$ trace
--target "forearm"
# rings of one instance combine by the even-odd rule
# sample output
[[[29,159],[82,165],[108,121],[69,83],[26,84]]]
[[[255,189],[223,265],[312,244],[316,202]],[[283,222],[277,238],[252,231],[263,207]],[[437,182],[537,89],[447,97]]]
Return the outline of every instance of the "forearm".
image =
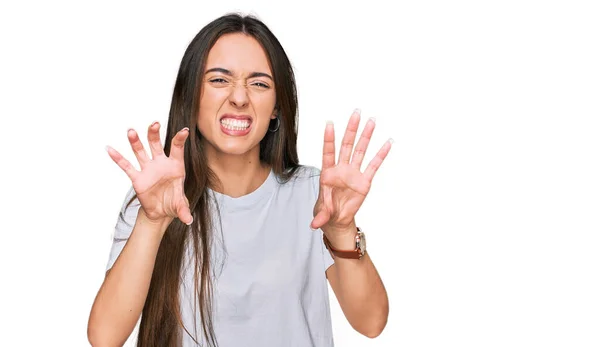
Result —
[[[347,319],[354,329],[367,336],[374,337],[378,336],[384,328],[387,322],[389,307],[387,294],[382,281],[369,255],[365,254],[361,259],[346,259],[334,257],[335,264],[333,272],[327,274],[333,277],[329,279],[331,284],[337,288],[334,292]],[[335,249],[353,250],[355,246],[354,239],[356,228],[347,236],[343,234],[330,240]]]
[[[115,263],[108,273],[97,295],[92,308],[88,325],[88,338],[93,345],[122,345],[127,339],[133,330],[141,314],[147,295],[158,249],[164,232],[171,221],[167,220],[158,224],[148,220],[141,209],[130,237]]]

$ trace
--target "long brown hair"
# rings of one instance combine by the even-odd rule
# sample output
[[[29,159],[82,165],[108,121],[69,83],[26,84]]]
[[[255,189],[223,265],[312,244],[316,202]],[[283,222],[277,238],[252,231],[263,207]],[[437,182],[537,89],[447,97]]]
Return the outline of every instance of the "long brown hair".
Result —
[[[184,328],[180,311],[179,294],[182,267],[186,247],[191,246],[194,257],[194,287],[202,325],[202,332],[211,347],[217,344],[212,322],[212,286],[211,273],[215,264],[211,264],[211,247],[214,230],[212,215],[219,211],[212,211],[209,189],[221,183],[208,166],[202,136],[197,127],[202,81],[209,50],[223,34],[243,33],[256,39],[265,49],[273,74],[276,96],[276,107],[280,124],[276,132],[268,131],[260,144],[260,161],[271,166],[279,180],[284,182],[290,179],[300,166],[296,147],[298,110],[295,78],[291,64],[282,46],[267,26],[255,17],[229,13],[209,23],[196,35],[187,48],[181,62],[174,88],[169,116],[164,149],[168,156],[172,139],[183,126],[192,129],[185,146],[185,168],[186,172],[184,188],[195,221],[190,228],[176,218],[168,227],[159,247],[148,293],[142,313],[137,345],[141,347],[156,346],[180,346],[182,337],[180,333],[183,329],[198,343],[197,338]]]

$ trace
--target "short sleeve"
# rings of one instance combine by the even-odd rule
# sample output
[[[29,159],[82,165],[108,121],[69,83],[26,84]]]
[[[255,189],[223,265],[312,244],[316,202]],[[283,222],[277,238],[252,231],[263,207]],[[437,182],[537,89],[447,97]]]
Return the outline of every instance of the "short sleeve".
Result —
[[[321,246],[323,254],[324,262],[325,268],[324,266],[325,271],[331,266],[334,264],[334,260],[330,252],[325,246],[323,242],[321,242]],[[319,230],[321,235],[321,240],[322,238],[322,234],[323,234],[322,230]]]
[[[131,187],[126,196],[121,209],[114,229],[112,246],[111,246],[109,258],[106,270],[108,271],[114,264],[130,236],[136,221],[138,212],[140,207],[140,204],[137,198],[128,204],[135,194],[133,187]]]
[[[334,264],[334,260],[331,254],[324,244],[323,239],[323,230],[319,229],[320,242],[319,243],[324,262],[324,270],[326,271],[330,266]],[[317,168],[312,168],[310,178],[314,192],[315,202],[318,198],[319,190],[320,170]]]

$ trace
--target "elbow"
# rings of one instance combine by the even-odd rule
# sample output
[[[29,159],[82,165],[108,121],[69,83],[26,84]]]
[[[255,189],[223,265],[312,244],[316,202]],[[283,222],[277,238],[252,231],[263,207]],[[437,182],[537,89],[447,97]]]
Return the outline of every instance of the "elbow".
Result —
[[[89,344],[94,347],[114,346],[118,345],[115,341],[111,341],[112,339],[111,337],[112,335],[101,323],[98,319],[94,317],[93,312],[88,322],[87,331],[87,336]]]
[[[385,321],[375,323],[366,328],[359,332],[363,335],[367,337],[372,339],[376,338],[381,335],[387,323],[387,319],[383,320]]]
[[[98,346],[102,346],[106,344],[102,339],[103,333],[102,335],[100,320],[98,316],[98,307],[96,307],[96,302],[94,302],[88,319],[87,332],[87,336],[89,344],[94,347]]]
[[[102,346],[101,336],[92,324],[88,324],[87,333],[88,343],[89,341],[90,345],[95,347],[98,346]]]
[[[119,344],[115,341],[111,341],[110,334],[103,332],[91,325],[88,325],[87,333],[88,341],[92,347],[118,346],[123,344]]]
[[[363,321],[362,324],[356,326],[355,329],[356,331],[365,336],[372,339],[376,338],[381,335],[387,325],[389,312],[386,304],[385,309],[380,311],[377,315],[373,316],[369,319]]]
[[[88,323],[87,330],[87,334],[88,342],[89,342],[91,346],[95,347],[100,346],[107,346],[106,341],[103,340],[103,335],[104,335],[100,330],[99,326],[95,323],[93,319],[89,319],[91,320]]]
[[[374,339],[378,337],[383,331],[383,329],[379,329],[377,330],[373,330],[366,333],[363,335],[369,338]]]
[[[108,317],[98,316],[94,316],[93,313],[88,322],[87,331],[87,336],[89,344],[94,347],[122,346],[126,343],[133,328],[127,332],[127,331],[118,328],[113,320],[105,319]]]
[[[373,339],[381,335],[384,329],[387,324],[387,315],[380,318],[374,318],[363,320],[359,322],[354,322],[350,321],[351,325],[354,329],[356,331],[362,335],[367,337]]]

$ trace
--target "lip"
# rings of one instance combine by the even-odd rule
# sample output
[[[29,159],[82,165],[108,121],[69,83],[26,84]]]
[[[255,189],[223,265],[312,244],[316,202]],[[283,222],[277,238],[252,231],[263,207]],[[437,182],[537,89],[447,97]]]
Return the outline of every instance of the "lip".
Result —
[[[249,120],[252,124],[252,117],[251,117],[248,115],[240,115],[228,114],[224,114],[219,118],[219,122],[220,121],[225,118],[228,118],[242,120]]]
[[[223,114],[219,119],[219,124],[222,132],[225,134],[232,136],[242,136],[247,135],[250,131],[252,127],[252,119],[249,115],[245,115]],[[248,128],[243,130],[233,130],[225,128],[221,122],[221,120],[222,120],[226,118],[240,120],[245,120],[249,121],[250,124]]]

